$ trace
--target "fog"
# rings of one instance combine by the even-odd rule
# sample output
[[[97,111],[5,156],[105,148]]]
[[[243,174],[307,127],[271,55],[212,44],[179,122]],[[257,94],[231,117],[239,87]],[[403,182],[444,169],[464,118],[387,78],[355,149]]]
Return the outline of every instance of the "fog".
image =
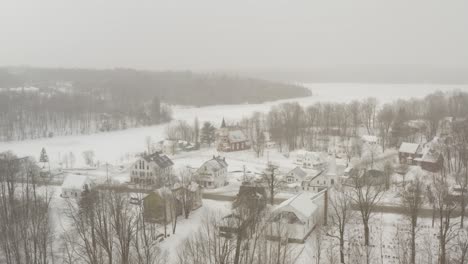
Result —
[[[297,1],[263,0],[249,1],[242,0],[230,1],[217,0],[173,1],[149,0],[127,1],[120,0],[106,1],[85,0],[75,1],[53,0],[30,1],[2,0],[0,4],[0,65],[25,65],[55,67],[88,67],[95,68],[128,67],[140,69],[167,70],[297,69],[358,65],[407,65],[431,67],[468,68],[468,0],[409,0]]]

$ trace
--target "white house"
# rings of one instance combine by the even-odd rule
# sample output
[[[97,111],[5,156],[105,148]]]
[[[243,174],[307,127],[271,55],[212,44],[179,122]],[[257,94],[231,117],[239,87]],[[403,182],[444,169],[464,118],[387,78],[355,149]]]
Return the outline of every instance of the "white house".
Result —
[[[91,188],[92,186],[92,182],[87,176],[77,175],[72,174],[67,176],[66,177],[62,185],[61,190],[61,197],[66,198],[75,198],[79,199],[81,196],[82,192]]]
[[[145,155],[139,158],[132,166],[130,178],[132,183],[136,184],[149,185],[153,185],[157,183],[158,179],[163,179],[160,177],[169,177],[173,167],[174,163],[167,156],[157,152],[150,155]]]
[[[307,172],[299,167],[299,165],[292,170],[287,173],[285,177],[286,182],[289,184],[295,183],[299,183],[303,181],[303,179],[307,176]]]
[[[272,213],[273,215],[269,222],[268,229],[268,234],[270,238],[287,238],[289,242],[304,243],[304,242],[318,224],[326,224],[326,211],[328,200],[328,190],[317,193],[303,192],[283,202],[274,209]]]
[[[298,151],[294,163],[303,167],[303,168],[314,169],[320,169],[325,167],[327,163],[326,158],[326,154],[317,152],[303,151]]]
[[[323,170],[312,176],[305,179],[302,183],[302,188],[304,191],[319,192],[334,185],[338,183],[339,176],[338,178],[336,159],[334,155],[329,156],[328,166],[327,169]]]
[[[217,188],[225,185],[227,178],[227,173],[228,165],[224,157],[218,156],[213,156],[213,158],[207,161],[201,165],[199,169],[197,169],[196,174],[198,181],[200,185],[206,188]]]

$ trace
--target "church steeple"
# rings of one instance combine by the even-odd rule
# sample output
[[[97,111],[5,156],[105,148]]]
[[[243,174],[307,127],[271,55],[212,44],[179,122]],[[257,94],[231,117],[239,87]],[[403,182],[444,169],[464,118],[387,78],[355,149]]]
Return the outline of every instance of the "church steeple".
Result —
[[[222,120],[221,128],[225,128],[226,126],[224,118]]]

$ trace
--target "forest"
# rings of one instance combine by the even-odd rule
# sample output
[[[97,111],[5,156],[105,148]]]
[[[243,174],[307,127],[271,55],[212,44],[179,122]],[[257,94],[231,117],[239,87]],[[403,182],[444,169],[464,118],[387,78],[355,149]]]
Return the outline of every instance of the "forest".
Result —
[[[310,95],[310,91],[303,87],[254,79],[245,79],[234,77],[186,72],[155,72],[126,69],[100,70],[82,69],[21,68],[0,68],[0,141],[20,140],[76,134],[85,134],[161,123],[171,120],[170,104],[194,105],[198,106],[220,104],[253,103]]]

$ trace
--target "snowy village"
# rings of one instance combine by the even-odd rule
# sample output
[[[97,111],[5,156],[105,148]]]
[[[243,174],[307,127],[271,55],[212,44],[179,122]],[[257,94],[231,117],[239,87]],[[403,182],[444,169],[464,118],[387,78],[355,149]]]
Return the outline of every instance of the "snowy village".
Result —
[[[2,153],[2,196],[4,200],[15,192],[31,194],[25,197],[36,205],[15,213],[38,214],[18,225],[43,228],[52,222],[54,228],[34,230],[44,239],[27,246],[50,246],[54,249],[40,248],[67,263],[114,263],[116,258],[123,263],[260,263],[397,263],[414,258],[415,263],[440,263],[440,258],[463,259],[468,249],[466,226],[468,121],[466,117],[468,94],[459,92],[439,92],[420,98],[380,105],[375,97],[347,103],[315,103],[308,105],[292,101],[274,105],[266,112],[254,111],[241,119],[226,118],[220,110],[211,122],[195,116],[192,120],[175,119],[165,124],[144,128],[144,133],[155,132],[143,137],[138,133],[129,132],[129,142],[118,142],[118,135],[103,133],[89,136],[92,141],[102,137],[113,137],[106,148],[67,152],[60,142],[65,137],[36,142],[38,155],[22,156],[10,151]],[[135,153],[123,152],[127,145],[142,146]],[[102,154],[119,158],[116,160],[102,159]]]
[[[0,264],[468,264],[468,0],[358,0],[346,1],[312,0],[281,1],[263,0],[149,0],[75,1],[53,0],[0,0]]]

